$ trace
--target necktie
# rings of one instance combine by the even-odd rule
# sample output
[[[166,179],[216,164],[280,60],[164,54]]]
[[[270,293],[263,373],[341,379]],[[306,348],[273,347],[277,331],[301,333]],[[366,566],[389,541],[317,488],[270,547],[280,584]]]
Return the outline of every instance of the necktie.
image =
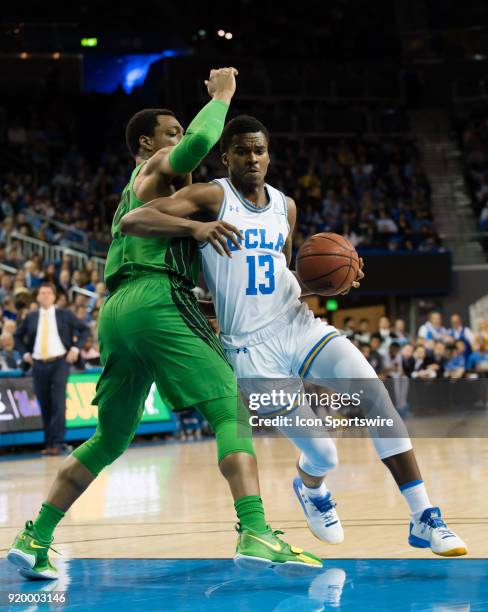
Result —
[[[42,310],[42,321],[41,342],[41,346],[40,353],[41,359],[47,359],[49,356],[48,348],[49,328],[49,318],[47,310]]]

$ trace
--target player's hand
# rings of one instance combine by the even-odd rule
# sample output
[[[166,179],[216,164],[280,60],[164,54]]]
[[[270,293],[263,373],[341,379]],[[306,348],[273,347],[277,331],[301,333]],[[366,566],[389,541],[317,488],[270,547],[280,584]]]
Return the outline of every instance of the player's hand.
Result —
[[[365,275],[363,270],[364,266],[364,262],[362,258],[359,258],[360,268],[359,266],[358,272],[356,278],[352,283],[350,287],[345,291],[340,294],[343,295],[347,295],[350,291],[352,288],[356,289],[360,287],[360,282],[364,277]]]
[[[25,353],[23,356],[23,361],[30,365],[34,364],[33,363],[33,359],[32,354],[28,353]]]
[[[68,352],[65,359],[67,363],[72,364],[74,364],[78,359],[79,352],[76,348],[71,348]]]
[[[238,74],[238,71],[232,67],[227,68],[213,69],[210,72],[209,79],[205,81],[209,95],[215,99],[221,100],[229,104],[236,90],[236,83],[235,78]]]
[[[220,256],[226,254],[230,257],[232,256],[228,243],[229,239],[239,250],[241,247],[238,238],[243,240],[243,236],[239,230],[233,225],[225,221],[214,221],[212,222],[199,222],[195,223],[192,233],[192,237],[199,242],[208,242]]]

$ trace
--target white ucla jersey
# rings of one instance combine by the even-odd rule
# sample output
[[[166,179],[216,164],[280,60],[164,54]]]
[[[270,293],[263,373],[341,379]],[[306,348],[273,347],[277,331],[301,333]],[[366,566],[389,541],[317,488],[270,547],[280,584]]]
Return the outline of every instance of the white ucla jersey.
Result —
[[[299,284],[288,268],[283,248],[289,233],[286,196],[270,185],[265,185],[269,203],[263,208],[259,208],[239,194],[229,179],[216,179],[224,192],[218,218],[236,226],[244,236],[240,251],[228,240],[233,258],[218,255],[209,243],[200,247],[203,272],[214,302],[218,321],[223,337],[249,335],[268,326],[282,313],[296,303],[300,293]]]

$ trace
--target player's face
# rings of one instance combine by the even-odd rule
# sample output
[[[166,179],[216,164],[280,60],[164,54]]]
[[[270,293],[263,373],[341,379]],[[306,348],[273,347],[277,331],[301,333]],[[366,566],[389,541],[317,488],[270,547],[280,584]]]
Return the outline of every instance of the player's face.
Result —
[[[163,148],[177,145],[183,136],[184,130],[175,117],[167,115],[159,115],[157,118],[157,125],[154,129],[154,133],[152,139],[153,153]]]
[[[263,184],[266,176],[270,160],[269,159],[268,145],[266,135],[262,132],[249,133],[234,135],[231,145],[226,153],[223,154],[222,159],[224,164],[228,169],[233,181],[251,188]]]

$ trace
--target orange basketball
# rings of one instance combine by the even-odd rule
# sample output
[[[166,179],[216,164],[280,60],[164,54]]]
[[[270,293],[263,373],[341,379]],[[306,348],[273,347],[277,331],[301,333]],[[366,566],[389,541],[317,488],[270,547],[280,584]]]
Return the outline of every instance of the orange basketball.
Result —
[[[319,233],[306,240],[299,249],[296,260],[296,271],[301,281],[308,289],[321,295],[328,296],[339,294],[348,289],[356,277],[360,266],[358,254],[350,242],[342,236],[334,233]]]

